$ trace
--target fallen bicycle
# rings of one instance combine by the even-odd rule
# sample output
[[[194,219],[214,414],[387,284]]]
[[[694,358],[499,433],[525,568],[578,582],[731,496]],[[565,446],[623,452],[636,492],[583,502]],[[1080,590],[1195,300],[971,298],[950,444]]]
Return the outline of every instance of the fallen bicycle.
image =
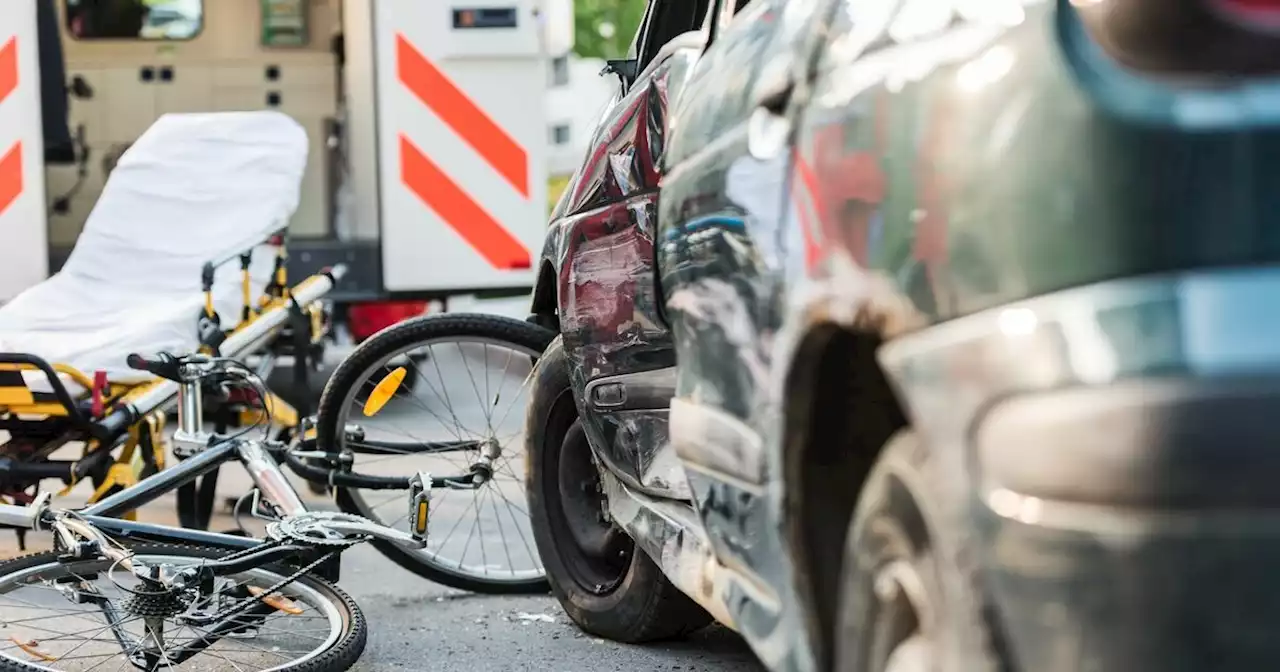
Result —
[[[205,432],[199,410],[201,390],[212,383],[240,379],[260,385],[260,379],[238,362],[203,355],[144,357],[131,355],[129,365],[178,384],[179,416],[175,444],[190,450],[190,458],[76,512],[51,507],[46,492],[28,506],[0,505],[0,527],[54,532],[54,550],[0,563],[0,670],[171,669],[204,654],[217,660],[218,669],[331,671],[348,669],[364,650],[368,628],[357,604],[337,586],[340,554],[358,544],[376,540],[406,551],[424,549],[432,488],[469,488],[483,469],[441,478],[423,474],[381,482],[388,488],[406,488],[410,532],[399,531],[346,512],[309,512],[277,464],[285,463],[302,475],[336,482],[367,477],[324,471],[304,463],[306,444],[219,436]],[[255,509],[270,518],[265,540],[143,523],[112,517],[137,508],[232,459],[242,462],[255,483]],[[44,619],[33,612],[47,610]]]

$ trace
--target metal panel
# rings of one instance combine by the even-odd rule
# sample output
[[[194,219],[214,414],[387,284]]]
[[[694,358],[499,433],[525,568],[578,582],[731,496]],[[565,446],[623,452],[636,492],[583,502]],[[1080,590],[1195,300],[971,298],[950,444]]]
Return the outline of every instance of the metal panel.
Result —
[[[36,2],[7,3],[0,26],[0,229],[4,235],[4,245],[0,246],[0,301],[5,301],[47,277],[45,191],[43,165],[43,143],[37,34]]]
[[[545,119],[546,60],[533,0],[510,1],[517,13],[516,27],[479,30],[454,30],[452,12],[469,6],[401,0],[375,2],[374,29],[383,273],[383,287],[392,292],[422,292],[531,286],[534,280],[531,256],[544,235],[547,131]]]
[[[343,30],[345,45],[345,64],[343,70],[343,86],[346,108],[345,139],[349,172],[348,177],[353,201],[346,219],[338,218],[334,228],[340,240],[376,241],[380,237],[379,170],[377,151],[377,96],[372,0],[346,0],[343,11]]]

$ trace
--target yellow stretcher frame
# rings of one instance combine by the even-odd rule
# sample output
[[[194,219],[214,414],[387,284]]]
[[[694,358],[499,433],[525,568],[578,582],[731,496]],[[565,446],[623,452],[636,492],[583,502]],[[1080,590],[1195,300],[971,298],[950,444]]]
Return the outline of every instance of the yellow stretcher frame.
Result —
[[[131,486],[165,466],[165,409],[157,409],[137,419],[122,420],[128,403],[147,394],[168,381],[154,380],[131,386],[113,383],[96,386],[94,377],[63,363],[49,363],[29,353],[0,353],[0,430],[9,432],[9,439],[0,444],[0,460],[8,460],[7,482],[0,479],[0,487],[22,486],[23,491],[47,478],[58,478],[66,484],[58,494],[65,495],[80,481],[91,475],[100,477],[88,503],[93,503],[112,492]],[[204,306],[199,325],[200,351],[213,355],[222,341],[245,328],[266,311],[291,305],[293,292],[287,279],[287,237],[280,231],[262,241],[277,248],[271,279],[255,303],[250,272],[253,248],[226,259],[206,263],[202,271]],[[213,299],[213,279],[216,268],[239,257],[243,292],[240,323],[233,330],[221,331]],[[301,422],[296,409],[269,389],[265,416],[261,409],[241,409],[236,416],[240,426],[267,421],[281,429],[295,430]],[[328,330],[327,315],[318,301],[304,307],[309,329],[309,342],[314,345],[323,340]],[[77,461],[51,461],[47,456],[62,447],[77,440],[85,444]],[[49,392],[33,390],[26,374],[43,374]],[[64,376],[87,392],[73,396],[59,376]],[[124,517],[134,519],[137,512],[128,512]],[[20,444],[17,454],[11,449]]]

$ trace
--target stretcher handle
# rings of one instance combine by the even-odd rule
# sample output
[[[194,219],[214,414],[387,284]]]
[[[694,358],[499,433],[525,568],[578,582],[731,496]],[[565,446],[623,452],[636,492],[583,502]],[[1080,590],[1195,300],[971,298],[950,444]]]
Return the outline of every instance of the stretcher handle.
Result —
[[[127,364],[131,369],[146,371],[161,378],[177,382],[182,382],[181,373],[182,360],[168,353],[161,352],[153,358],[148,358],[136,353],[129,354],[126,359]]]

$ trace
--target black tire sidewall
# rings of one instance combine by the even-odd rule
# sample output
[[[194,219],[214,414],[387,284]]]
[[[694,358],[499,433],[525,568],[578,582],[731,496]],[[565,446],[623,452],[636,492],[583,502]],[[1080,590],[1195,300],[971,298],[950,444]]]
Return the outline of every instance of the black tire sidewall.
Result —
[[[574,541],[557,537],[553,531],[551,516],[560,514],[551,499],[558,498],[558,462],[568,433],[578,420],[569,375],[569,362],[561,339],[557,338],[542,356],[532,384],[533,393],[526,417],[527,492],[532,531],[553,593],[572,620],[587,632],[616,641],[637,642],[659,639],[694,630],[712,620],[698,606],[672,586],[659,567],[638,547],[631,552],[631,562],[619,584],[603,595],[579,584],[564,558],[565,545]]]
[[[553,332],[528,322],[495,315],[459,313],[415,317],[385,328],[364,341],[342,361],[326,384],[318,406],[316,421],[317,446],[322,450],[337,446],[342,429],[339,425],[347,395],[354,386],[363,384],[362,378],[368,369],[397,352],[426,342],[460,338],[481,338],[508,343],[536,352],[544,351],[555,336]],[[491,594],[526,594],[547,592],[547,582],[541,578],[521,581],[486,581],[427,563],[425,556],[406,551],[388,542],[373,540],[372,545],[383,555],[405,569],[434,582],[466,591]],[[347,488],[338,488],[334,499],[342,511],[356,515],[367,515]]]

